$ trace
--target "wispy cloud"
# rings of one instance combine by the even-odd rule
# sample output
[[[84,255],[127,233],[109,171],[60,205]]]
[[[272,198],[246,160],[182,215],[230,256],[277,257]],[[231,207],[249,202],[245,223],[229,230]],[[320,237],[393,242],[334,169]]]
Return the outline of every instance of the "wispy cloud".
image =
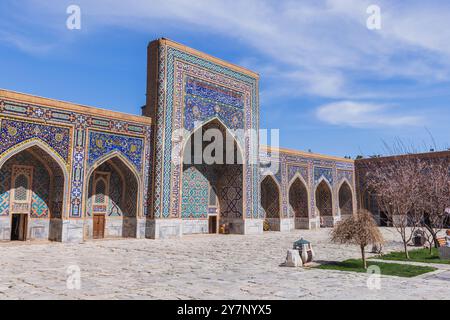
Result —
[[[317,126],[317,118],[322,120],[316,129],[322,136],[314,134],[314,140],[320,140],[326,135],[333,135],[342,125],[351,136],[352,128],[382,128],[370,131],[364,141],[376,135],[391,135],[397,128],[408,129],[427,124],[440,131],[442,141],[448,139],[447,125],[450,116],[448,109],[450,77],[450,3],[446,0],[412,0],[408,1],[368,0],[244,0],[238,1],[216,0],[76,0],[82,11],[82,32],[72,32],[66,29],[66,8],[75,2],[71,0],[5,0],[0,2],[0,46],[12,46],[31,55],[51,54],[51,58],[64,55],[73,49],[90,51],[93,39],[106,38],[121,30],[127,34],[158,36],[176,35],[174,39],[208,52],[211,44],[200,42],[201,37],[217,42],[215,36],[221,41],[214,51],[219,57],[255,70],[261,74],[261,122],[265,125],[301,128]],[[382,29],[373,31],[366,29],[367,7],[374,3],[381,7]],[[295,136],[293,144],[302,144],[306,141]],[[420,106],[429,106],[426,111],[420,112]],[[128,55],[125,49],[119,56]]]
[[[141,31],[169,28],[174,25],[181,29],[188,28],[191,32],[216,34],[244,45],[248,53],[241,58],[247,66],[262,72],[271,89],[263,91],[262,100],[272,103],[280,96],[308,96],[348,100],[360,99],[371,100],[372,104],[365,104],[365,112],[375,112],[368,107],[384,106],[377,101],[384,98],[408,98],[412,95],[431,94],[430,85],[450,82],[450,20],[450,10],[444,10],[442,6],[450,8],[445,2],[437,1],[425,4],[421,2],[395,3],[385,0],[378,0],[382,15],[382,30],[371,31],[366,28],[367,8],[373,2],[368,0],[281,1],[259,0],[234,1],[218,0],[198,0],[194,1],[178,0],[131,0],[126,3],[120,0],[100,0],[94,1],[80,0],[76,2],[82,9],[83,27],[92,32],[101,32],[111,26],[131,28]],[[72,2],[64,0],[55,5],[55,1],[29,0],[21,7],[27,7],[23,14],[45,17],[39,21],[56,30],[53,41],[28,41],[4,24],[3,39],[21,50],[34,54],[50,50],[60,42],[60,38],[69,36],[70,31],[64,31],[65,9]],[[379,118],[385,123],[404,123],[416,121],[415,117],[404,116],[393,119]],[[393,89],[385,84],[390,81],[407,82],[405,87]],[[362,118],[353,122],[353,126],[362,124]],[[26,20],[22,14],[21,21]]]
[[[361,128],[373,127],[380,128],[378,127],[394,126],[398,127],[407,126],[416,126],[424,124],[424,120],[421,116],[405,115],[395,110],[393,106],[377,104],[348,101],[341,101],[323,105],[317,108],[316,113],[317,118],[322,121],[329,124],[347,126]]]
[[[54,43],[36,42],[31,38],[23,36],[18,34],[5,32],[0,30],[0,42],[16,48],[26,53],[34,55],[41,55],[45,54],[49,52],[56,47]]]
[[[373,1],[366,0],[282,1],[260,0],[231,1],[221,0],[197,0],[193,1],[179,0],[131,0],[127,2],[120,0],[99,0],[95,1],[79,0],[85,23],[94,32],[109,26],[120,26],[143,31],[159,26],[161,30],[175,24],[181,29],[187,29],[202,33],[214,33],[240,41],[256,51],[248,51],[268,58],[257,67],[270,66],[273,75],[270,79],[275,86],[274,90],[286,88],[299,94],[335,98],[351,98],[363,96],[374,96],[386,94],[386,90],[360,85],[367,80],[399,79],[417,83],[450,81],[450,42],[450,10],[444,10],[442,6],[450,7],[444,1],[426,2],[395,3],[385,0],[378,0],[382,15],[382,30],[372,32],[366,28],[367,8]],[[27,4],[33,7],[34,14],[45,13],[47,23],[61,23],[65,12],[63,8],[71,1],[60,1],[56,7],[54,1],[28,0]]]

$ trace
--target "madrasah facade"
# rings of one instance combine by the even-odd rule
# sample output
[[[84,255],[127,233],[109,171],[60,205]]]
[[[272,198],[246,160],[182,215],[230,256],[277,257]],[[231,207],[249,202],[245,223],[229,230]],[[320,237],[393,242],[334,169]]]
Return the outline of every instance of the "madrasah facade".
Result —
[[[0,91],[0,240],[45,240],[73,242],[102,238],[156,238],[181,237],[185,234],[224,233],[239,234],[261,234],[264,230],[283,231],[329,227],[356,211],[355,165],[353,160],[267,146],[259,145],[259,74],[166,39],[157,39],[148,45],[147,100],[140,116],[121,113],[4,90]],[[223,157],[233,154],[230,161],[205,164],[194,161],[195,133],[207,133],[211,128],[232,139],[223,144]],[[201,140],[201,152],[209,146]]]

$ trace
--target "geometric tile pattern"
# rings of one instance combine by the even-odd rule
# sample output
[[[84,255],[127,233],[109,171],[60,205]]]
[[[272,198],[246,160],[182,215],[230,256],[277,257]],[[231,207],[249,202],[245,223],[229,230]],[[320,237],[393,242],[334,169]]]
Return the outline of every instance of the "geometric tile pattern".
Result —
[[[317,188],[316,193],[316,205],[318,209],[321,216],[332,216],[332,201],[332,193],[329,187],[326,183],[325,181],[322,181]]]
[[[261,198],[262,208],[265,212],[266,218],[280,218],[280,196],[278,187],[272,177],[267,175],[261,183]]]
[[[180,217],[182,183],[181,178],[182,168],[181,164],[174,164],[172,160],[172,153],[177,147],[178,142],[172,140],[173,133],[184,128],[192,129],[196,119],[199,123],[195,127],[200,126],[213,117],[217,117],[225,124],[228,129],[238,128],[258,130],[258,114],[257,79],[223,65],[187,52],[160,41],[158,49],[157,103],[155,112],[156,124],[154,170],[153,175],[155,188],[153,202],[154,217],[161,218]],[[245,214],[247,218],[258,217],[259,199],[259,169],[257,165],[253,165],[246,161],[243,180],[245,197]],[[250,139],[241,135],[237,139],[245,153],[243,159],[249,159],[250,153]],[[254,158],[258,157],[257,153]]]
[[[6,170],[4,165],[0,170],[0,216],[8,216],[9,214],[9,203],[11,175],[12,170]]]
[[[20,147],[21,143],[34,139],[42,140],[52,152],[52,156],[62,158],[66,164],[71,180],[67,182],[69,213],[69,217],[82,218],[84,202],[83,196],[86,185],[84,178],[88,169],[87,161],[93,161],[108,152],[117,150],[135,166],[143,182],[142,187],[143,194],[142,201],[143,213],[147,215],[147,204],[152,192],[148,185],[150,181],[150,173],[149,166],[144,166],[143,161],[151,162],[151,148],[150,144],[151,126],[148,124],[124,120],[113,119],[95,114],[86,113],[40,105],[7,100],[2,100],[0,104],[0,132],[2,143],[0,147],[0,159],[6,151],[11,152]],[[98,136],[103,144],[94,144],[90,155],[88,150],[89,142],[88,131],[97,130]],[[55,210],[61,212],[63,204],[60,202],[55,205],[60,209]],[[0,198],[0,206],[4,205],[4,193]]]
[[[110,173],[109,199],[108,214],[110,216],[122,216],[121,203],[123,199],[123,183],[119,174],[115,170],[111,170]],[[103,168],[98,170],[103,171]]]
[[[353,210],[352,192],[347,182],[344,182],[340,188],[338,198],[339,196],[339,206],[341,214],[342,215],[347,215],[352,214]]]
[[[32,168],[33,176],[32,180],[33,184],[31,187],[31,208],[30,213],[32,218],[44,218],[49,217],[51,193],[54,194],[58,186],[55,182],[52,191],[50,182],[51,178],[49,173],[39,160],[35,158],[32,154],[26,151],[24,151],[9,159],[2,167],[0,170],[0,215],[9,215],[10,207],[10,199],[13,168],[15,165],[20,166],[25,166]]]
[[[220,187],[219,190],[220,212],[222,217],[233,218],[242,218],[243,214],[243,202],[242,165],[226,165],[220,173],[218,183]]]
[[[209,191],[211,186],[218,190],[217,197],[219,201],[220,213],[220,218],[242,218],[243,212],[242,171],[242,165],[194,165],[190,166],[186,165],[184,167],[182,182],[183,186],[181,204],[182,219],[192,219],[207,218],[207,213],[218,213],[217,210],[209,210]]]
[[[206,218],[208,211],[208,195],[210,184],[207,177],[195,166],[188,166],[183,172],[183,186],[181,207],[182,217],[184,219],[193,219]]]
[[[31,213],[31,217],[36,218],[46,217],[49,215],[50,181],[50,177],[48,171],[41,165],[37,165],[39,166],[34,167],[34,176],[33,180]]]

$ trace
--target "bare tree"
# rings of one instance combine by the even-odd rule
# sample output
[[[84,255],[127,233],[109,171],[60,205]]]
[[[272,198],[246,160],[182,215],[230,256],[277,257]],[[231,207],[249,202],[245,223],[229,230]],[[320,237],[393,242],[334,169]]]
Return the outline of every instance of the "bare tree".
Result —
[[[342,244],[350,244],[359,245],[364,268],[367,269],[367,263],[365,253],[366,246],[372,244],[382,244],[384,241],[383,237],[379,229],[370,212],[366,210],[358,210],[357,213],[336,224],[336,225],[331,232],[331,241]]]
[[[391,146],[384,142],[387,157],[377,157],[363,162],[365,190],[370,190],[375,197],[378,207],[385,215],[388,221],[399,233],[402,239],[406,258],[409,258],[407,247],[417,229],[425,231],[425,237],[430,245],[430,252],[433,245],[438,247],[437,234],[444,226],[445,221],[448,216],[447,210],[450,206],[450,157],[448,153],[422,153],[412,145],[407,146],[398,138]],[[437,149],[433,137],[431,137],[434,147],[433,151]]]
[[[446,209],[450,208],[450,181],[449,170],[450,170],[448,158],[433,158],[427,160],[421,174],[421,196],[419,200],[420,204],[419,206],[423,213],[423,228],[428,234],[427,240],[429,244],[431,254],[433,246],[438,248],[437,234],[443,229],[445,220],[448,214]]]
[[[402,241],[406,258],[409,259],[407,245],[411,240],[415,231],[419,228],[423,220],[423,211],[418,208],[418,199],[422,197],[421,184],[421,176],[424,166],[424,161],[418,157],[407,155],[375,159],[368,163],[366,174],[367,184],[369,188],[375,192],[379,208],[384,212],[388,220],[401,236]],[[399,145],[395,150],[402,149],[402,145]],[[409,152],[402,152],[404,154]]]

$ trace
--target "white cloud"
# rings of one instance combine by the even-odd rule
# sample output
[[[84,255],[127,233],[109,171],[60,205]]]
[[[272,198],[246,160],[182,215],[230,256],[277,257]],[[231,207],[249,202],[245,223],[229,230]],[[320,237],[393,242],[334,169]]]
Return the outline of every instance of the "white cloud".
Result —
[[[347,0],[301,1],[287,0],[281,1],[259,0],[232,1],[222,0],[128,0],[99,0],[93,1],[79,0],[85,27],[92,33],[110,26],[130,27],[143,32],[150,30],[163,30],[167,27],[176,25],[180,30],[187,29],[200,33],[214,33],[245,44],[257,53],[266,57],[265,64],[270,65],[272,82],[277,86],[273,90],[286,90],[298,95],[310,95],[337,98],[374,97],[386,95],[386,90],[360,84],[365,80],[404,79],[416,83],[429,83],[450,81],[450,11],[442,7],[446,3],[438,1],[431,2],[413,1],[401,3],[384,0],[375,1],[381,7],[382,21],[382,31],[369,31],[366,27],[367,7],[374,2],[370,0]],[[35,15],[45,16],[45,23],[63,25],[64,8],[70,1],[55,2],[51,0],[27,0],[29,11]],[[68,34],[59,32],[58,37]]]
[[[422,117],[413,115],[405,115],[398,112],[391,106],[379,104],[365,103],[349,101],[341,101],[323,105],[317,108],[316,115],[318,119],[329,124],[347,126],[361,128],[394,126],[398,127],[407,126],[413,126],[422,125],[424,120]]]

